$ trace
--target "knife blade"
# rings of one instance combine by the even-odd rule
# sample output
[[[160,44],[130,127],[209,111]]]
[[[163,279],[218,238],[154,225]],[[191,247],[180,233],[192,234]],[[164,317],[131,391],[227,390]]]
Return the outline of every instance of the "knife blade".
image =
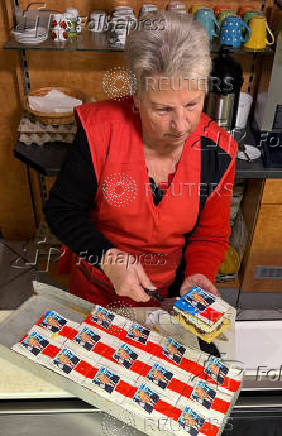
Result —
[[[177,301],[177,298],[175,297],[171,298],[164,298],[162,302],[161,303],[161,308],[171,314],[174,314],[173,304]]]

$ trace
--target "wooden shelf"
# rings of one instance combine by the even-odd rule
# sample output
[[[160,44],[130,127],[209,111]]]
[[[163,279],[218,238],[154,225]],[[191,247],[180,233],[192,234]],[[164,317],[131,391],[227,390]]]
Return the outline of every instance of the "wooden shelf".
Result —
[[[124,48],[111,46],[108,41],[106,33],[96,33],[92,32],[87,29],[83,29],[82,33],[75,38],[65,40],[56,42],[49,36],[49,38],[41,43],[37,44],[19,44],[12,33],[3,48],[7,50],[13,49],[18,50],[22,49],[29,50],[41,50],[64,51],[76,51],[99,52],[107,52],[111,53],[118,52],[124,52]],[[231,53],[237,54],[248,55],[258,54],[265,55],[269,55],[273,53],[275,47],[267,47],[264,49],[256,50],[252,49],[248,49],[243,46],[239,48],[228,47]],[[211,43],[211,53],[218,53],[221,46],[218,38],[214,38]]]

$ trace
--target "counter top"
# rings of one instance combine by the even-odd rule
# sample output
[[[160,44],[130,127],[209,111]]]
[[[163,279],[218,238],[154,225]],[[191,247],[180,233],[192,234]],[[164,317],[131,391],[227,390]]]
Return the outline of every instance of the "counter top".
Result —
[[[36,170],[44,176],[56,177],[60,171],[62,165],[68,149],[70,148],[70,144],[62,143],[50,143],[40,146],[36,144],[27,145],[21,142],[16,142],[14,149],[14,156]],[[236,178],[282,178],[282,168],[264,168],[263,163],[261,158],[249,162],[241,159],[237,159],[236,164]]]
[[[236,178],[267,178],[265,179],[274,178],[282,178],[282,168],[264,168],[262,160],[263,159],[259,158],[250,162],[240,159],[236,159],[236,172],[235,174]]]

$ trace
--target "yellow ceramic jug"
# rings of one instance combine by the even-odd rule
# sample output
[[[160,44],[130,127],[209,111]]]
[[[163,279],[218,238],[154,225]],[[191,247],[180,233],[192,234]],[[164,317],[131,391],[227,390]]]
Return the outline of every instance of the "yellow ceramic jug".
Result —
[[[244,43],[244,47],[251,49],[264,49],[268,45],[274,44],[274,37],[272,32],[268,26],[267,19],[263,16],[256,16],[251,18],[249,22],[249,26],[252,32],[252,36],[248,42]],[[267,32],[271,37],[271,42],[269,42],[267,36]]]

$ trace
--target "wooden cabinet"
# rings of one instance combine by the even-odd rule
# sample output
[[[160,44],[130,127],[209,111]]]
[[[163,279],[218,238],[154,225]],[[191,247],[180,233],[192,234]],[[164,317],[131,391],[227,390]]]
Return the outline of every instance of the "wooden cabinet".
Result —
[[[265,181],[264,185],[255,198],[249,191],[250,200],[245,199],[245,212],[246,222],[250,229],[254,229],[250,234],[250,240],[246,252],[243,266],[242,281],[241,287],[243,291],[256,292],[282,292],[282,179],[270,179]],[[251,203],[253,200],[253,209],[249,209],[250,214],[253,218],[248,221],[248,207]]]
[[[282,180],[280,179],[267,179],[265,183],[262,198],[262,204],[274,204],[272,205],[278,204],[282,205]]]

